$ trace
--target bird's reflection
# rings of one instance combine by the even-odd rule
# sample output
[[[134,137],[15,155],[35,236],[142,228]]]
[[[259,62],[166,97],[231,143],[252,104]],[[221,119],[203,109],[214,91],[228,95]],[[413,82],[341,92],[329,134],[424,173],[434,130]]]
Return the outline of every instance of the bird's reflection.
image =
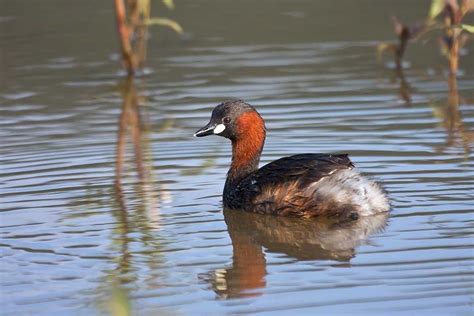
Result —
[[[233,262],[231,267],[217,269],[206,275],[205,280],[211,283],[213,289],[219,298],[231,298],[260,295],[259,291],[266,286],[266,264],[265,253],[280,253],[299,260],[333,260],[349,262],[356,254],[355,249],[359,246],[367,243],[370,235],[382,231],[386,225],[388,213],[381,214],[369,217],[362,217],[354,221],[339,221],[332,219],[321,218],[311,219],[277,217],[224,209],[224,215],[233,248]]]

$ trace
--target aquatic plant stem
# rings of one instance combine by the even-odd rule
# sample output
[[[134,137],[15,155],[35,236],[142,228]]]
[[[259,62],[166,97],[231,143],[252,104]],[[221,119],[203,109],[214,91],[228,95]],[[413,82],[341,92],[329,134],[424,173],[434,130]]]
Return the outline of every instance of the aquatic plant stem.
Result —
[[[126,20],[126,13],[125,6],[123,0],[115,0],[115,8],[117,28],[118,33],[120,42],[122,59],[125,68],[129,76],[134,75],[135,71],[130,41],[130,31],[127,25]]]

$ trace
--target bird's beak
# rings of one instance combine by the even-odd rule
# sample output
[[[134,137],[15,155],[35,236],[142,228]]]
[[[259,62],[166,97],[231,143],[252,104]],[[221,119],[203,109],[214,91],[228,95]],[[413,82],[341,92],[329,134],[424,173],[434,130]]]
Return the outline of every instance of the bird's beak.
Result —
[[[214,131],[217,125],[217,124],[210,122],[208,124],[200,129],[196,132],[194,134],[195,137],[202,137],[212,135],[214,134]]]

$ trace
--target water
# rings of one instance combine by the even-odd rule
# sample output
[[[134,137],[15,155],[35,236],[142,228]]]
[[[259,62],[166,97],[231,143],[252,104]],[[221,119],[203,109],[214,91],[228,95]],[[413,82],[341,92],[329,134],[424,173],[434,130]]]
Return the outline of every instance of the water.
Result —
[[[427,1],[414,6],[411,0],[385,3],[341,1],[339,6],[309,1],[236,2],[180,1],[172,14],[162,10],[154,15],[170,16],[180,21],[189,33],[183,40],[164,29],[153,29],[150,42],[147,75],[130,83],[120,77],[111,5],[90,0],[75,3],[52,0],[36,3],[20,0],[1,1],[0,172],[1,299],[3,315],[105,314],[128,308],[138,315],[175,314],[224,314],[367,313],[446,313],[469,314],[473,312],[473,181],[474,67],[467,56],[461,59],[462,74],[458,82],[460,101],[457,107],[448,96],[445,61],[430,44],[409,46],[403,90],[393,69],[374,60],[376,42],[393,38],[388,18],[391,13],[413,20],[426,15]],[[220,198],[229,161],[230,145],[222,138],[195,139],[191,135],[207,122],[212,107],[227,97],[241,97],[257,107],[266,120],[268,131],[262,163],[287,155],[305,152],[348,152],[361,171],[383,182],[394,207],[389,217],[379,216],[352,224],[267,217],[222,210]]]

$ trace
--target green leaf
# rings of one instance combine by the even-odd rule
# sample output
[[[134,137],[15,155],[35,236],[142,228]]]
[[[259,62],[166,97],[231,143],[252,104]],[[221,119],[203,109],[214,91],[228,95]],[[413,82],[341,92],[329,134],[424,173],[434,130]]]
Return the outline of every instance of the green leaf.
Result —
[[[463,30],[464,30],[470,33],[474,33],[474,25],[462,24],[459,27]]]
[[[162,0],[163,4],[170,10],[173,10],[175,8],[174,1],[172,0]]]
[[[183,28],[175,21],[171,19],[165,18],[151,18],[146,21],[147,26],[148,25],[156,25],[165,26],[170,28],[176,32],[180,34],[184,33],[183,32]]]
[[[445,6],[446,2],[445,0],[432,0],[429,12],[429,18],[432,19],[436,18],[443,10]]]
[[[150,5],[150,0],[138,0],[137,3],[138,12],[144,16],[146,18],[148,18],[150,14],[150,9],[151,3]]]

